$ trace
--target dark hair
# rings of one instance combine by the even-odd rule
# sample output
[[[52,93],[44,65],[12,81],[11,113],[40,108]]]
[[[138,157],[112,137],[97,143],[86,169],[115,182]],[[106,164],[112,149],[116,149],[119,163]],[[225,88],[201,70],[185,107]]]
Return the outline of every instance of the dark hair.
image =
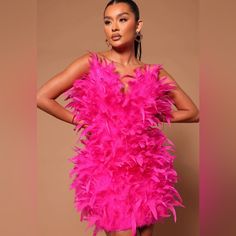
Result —
[[[135,16],[135,20],[138,21],[140,17],[139,9],[137,5],[134,1],[130,0],[110,0],[106,6],[104,10],[104,14],[108,6],[113,5],[111,4],[122,3],[127,3],[129,6],[131,10],[134,14]],[[135,53],[135,57],[139,59],[140,61],[141,59],[142,50],[141,45],[141,41],[139,42],[138,43],[135,39],[134,43]],[[136,36],[138,37],[138,39],[137,37],[138,41],[140,36]]]

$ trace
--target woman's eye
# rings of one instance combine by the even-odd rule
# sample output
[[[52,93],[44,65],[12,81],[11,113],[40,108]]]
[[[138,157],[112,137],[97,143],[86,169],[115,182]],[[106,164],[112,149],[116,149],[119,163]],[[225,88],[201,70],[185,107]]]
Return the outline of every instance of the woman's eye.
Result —
[[[122,21],[126,22],[128,20],[125,18],[121,18],[120,21]]]
[[[121,18],[120,21],[122,22],[126,22],[128,20],[125,18]],[[105,25],[108,25],[110,22],[111,21],[104,21]]]

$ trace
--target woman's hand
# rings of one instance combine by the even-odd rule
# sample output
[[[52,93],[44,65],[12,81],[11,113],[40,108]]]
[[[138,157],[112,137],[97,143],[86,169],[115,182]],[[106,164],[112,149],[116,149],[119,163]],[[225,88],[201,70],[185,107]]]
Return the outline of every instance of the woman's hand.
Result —
[[[89,125],[85,123],[84,120],[79,120],[79,121],[75,119],[75,115],[74,117],[73,115],[72,124],[77,127],[79,125],[80,125],[82,126],[78,129],[80,130],[81,128],[85,128]]]
[[[74,119],[76,117],[74,116],[72,120],[72,124],[76,125],[75,126],[74,130],[76,130],[76,126],[81,125],[82,123],[82,125],[78,130],[78,131],[82,129],[83,127],[84,129],[87,128],[89,125],[83,122],[85,121],[83,120],[78,121]],[[88,131],[86,137],[89,138],[91,136],[92,132],[89,131],[89,133]]]

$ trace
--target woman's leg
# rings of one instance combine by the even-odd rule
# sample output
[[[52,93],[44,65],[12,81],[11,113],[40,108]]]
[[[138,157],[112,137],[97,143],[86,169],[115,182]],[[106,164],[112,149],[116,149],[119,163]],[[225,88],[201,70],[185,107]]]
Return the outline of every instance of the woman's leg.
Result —
[[[119,231],[109,232],[105,231],[106,235],[107,236],[131,236],[132,235],[132,231],[130,230],[123,230],[125,231],[121,230],[123,231]],[[138,230],[137,231],[138,233]]]
[[[154,225],[155,224],[150,224],[152,225],[146,225],[138,228],[140,233],[140,236],[152,236]]]
[[[136,236],[152,236],[153,232],[154,224],[150,224],[152,225],[148,225],[142,226],[137,228],[137,231]],[[119,231],[109,232],[105,231],[106,235],[107,236],[130,236],[132,235],[132,231],[130,230],[127,230],[123,231]]]

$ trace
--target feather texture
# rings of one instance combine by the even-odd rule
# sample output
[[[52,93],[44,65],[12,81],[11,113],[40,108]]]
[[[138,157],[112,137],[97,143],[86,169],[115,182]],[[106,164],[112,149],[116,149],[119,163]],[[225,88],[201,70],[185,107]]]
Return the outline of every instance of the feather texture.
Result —
[[[81,214],[81,220],[88,220],[88,227],[95,226],[93,236],[102,230],[110,231],[132,229],[132,235],[136,235],[136,227],[152,224],[167,217],[172,213],[176,223],[176,215],[174,207],[180,206],[185,207],[179,193],[173,186],[177,181],[177,174],[173,166],[175,146],[159,128],[165,120],[170,126],[171,113],[173,102],[168,93],[175,88],[175,83],[166,83],[166,76],[159,78],[159,72],[162,67],[161,64],[146,65],[144,71],[140,68],[136,68],[134,79],[128,82],[129,87],[128,92],[123,92],[124,86],[113,62],[100,61],[96,53],[91,52],[89,73],[74,81],[73,86],[65,92],[64,97],[68,102],[65,107],[71,109],[77,121],[80,121],[81,125],[75,125],[75,130],[83,147],[74,146],[75,155],[68,160],[74,164],[69,176],[74,179],[69,187],[75,191],[75,198],[74,202],[76,210]],[[79,135],[79,132],[83,124],[87,125]]]

